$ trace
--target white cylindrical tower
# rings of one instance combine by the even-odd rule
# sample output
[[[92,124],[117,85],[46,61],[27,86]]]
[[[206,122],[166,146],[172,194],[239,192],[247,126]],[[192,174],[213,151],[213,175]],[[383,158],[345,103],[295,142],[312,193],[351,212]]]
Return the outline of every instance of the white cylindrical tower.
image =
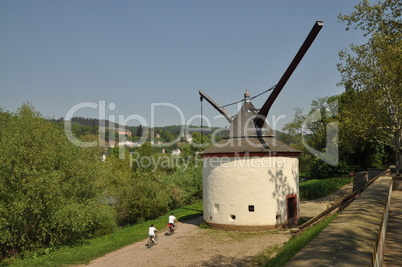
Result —
[[[250,102],[246,101],[230,126],[228,138],[222,140],[199,154],[203,157],[203,182],[204,220],[211,228],[227,230],[263,230],[295,225],[298,221],[299,213],[298,156],[301,152],[276,139],[274,134],[267,124],[257,131],[253,124],[253,119],[257,111]]]
[[[277,97],[323,26],[323,21],[316,21],[313,27],[294,58],[277,84],[272,89],[272,93],[258,112],[251,103],[249,93],[245,92],[245,102],[239,112],[234,118],[221,106],[207,96],[200,89],[201,102],[204,98],[210,103],[231,123],[228,137],[199,154],[203,157],[204,201],[204,219],[211,227],[232,230],[248,230],[270,228],[286,225],[291,226],[297,223],[299,214],[298,173],[298,156],[301,152],[292,148],[276,139],[275,134],[265,121],[271,107]]]

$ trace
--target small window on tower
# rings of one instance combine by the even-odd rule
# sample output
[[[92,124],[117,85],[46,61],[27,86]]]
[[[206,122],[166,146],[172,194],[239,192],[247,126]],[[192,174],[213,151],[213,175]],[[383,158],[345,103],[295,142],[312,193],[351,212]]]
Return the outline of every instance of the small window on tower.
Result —
[[[249,205],[248,208],[249,212],[254,212],[254,205]]]
[[[215,204],[214,207],[214,212],[219,212],[219,204]]]

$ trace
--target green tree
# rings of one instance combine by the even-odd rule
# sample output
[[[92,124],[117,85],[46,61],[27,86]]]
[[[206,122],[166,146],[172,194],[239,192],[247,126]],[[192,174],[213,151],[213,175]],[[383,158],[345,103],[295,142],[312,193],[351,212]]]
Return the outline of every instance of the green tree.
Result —
[[[119,136],[118,131],[115,130],[117,129],[113,129],[105,128],[105,141],[109,142],[112,141],[116,142],[116,144],[119,140]]]
[[[169,132],[165,130],[162,129],[160,135],[161,133],[161,137],[163,141],[163,142],[168,143],[172,142],[175,138],[175,136]]]
[[[143,133],[143,129],[142,125],[138,125],[140,126],[137,128],[136,136],[141,137],[142,137]]]
[[[313,157],[309,151],[305,147],[302,142],[303,132],[303,124],[306,119],[306,115],[303,114],[303,110],[300,108],[295,108],[295,114],[291,122],[284,125],[283,130],[288,135],[293,137],[290,145],[295,148],[303,152],[299,157],[300,166],[300,170],[303,174],[309,172],[310,167],[310,163]]]
[[[192,135],[192,146],[196,148],[197,151],[201,151],[206,149],[207,148],[212,145],[212,136],[209,134],[204,134],[201,132],[193,132]],[[220,140],[220,137],[214,139],[215,143],[216,142]]]
[[[288,135],[295,137],[291,140],[295,141],[290,145],[304,152],[299,156],[301,172],[316,173],[314,169],[320,164],[331,170],[337,170],[337,165],[339,165],[338,152],[339,150],[337,134],[333,134],[332,131],[334,127],[333,123],[337,120],[337,101],[336,97],[326,97],[322,98],[318,98],[312,101],[310,111],[306,114],[299,108],[296,109],[295,116],[291,123],[286,124],[283,129]]]
[[[350,45],[351,53],[345,50],[340,52],[340,58],[343,62],[337,65],[342,77],[340,84],[346,88],[345,94],[349,99],[342,112],[341,122],[353,136],[374,139],[393,148],[395,155],[395,162],[399,166],[399,152],[401,147],[402,129],[402,22],[402,3],[397,0],[384,0],[374,4],[364,0],[355,6],[355,10],[349,15],[339,14],[339,20],[347,23],[347,31],[353,24],[355,29],[362,29],[364,36],[368,37],[367,43],[360,45]]]
[[[150,142],[145,142],[139,147],[137,151],[133,153],[132,158],[132,166],[133,170],[139,170],[137,169],[151,171],[156,169],[155,162],[156,162],[155,157],[155,152]]]
[[[30,105],[24,104],[16,114],[0,113],[0,218],[0,259],[22,251],[71,242],[83,238],[112,231],[116,227],[114,211],[108,206],[101,203],[103,196],[104,165],[101,161],[99,147],[84,149],[69,142],[61,128],[55,124],[42,118]]]

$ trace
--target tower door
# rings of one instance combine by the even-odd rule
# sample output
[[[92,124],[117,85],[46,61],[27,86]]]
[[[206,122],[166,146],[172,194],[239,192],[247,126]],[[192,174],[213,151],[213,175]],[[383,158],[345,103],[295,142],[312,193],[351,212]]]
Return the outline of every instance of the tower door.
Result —
[[[289,195],[285,198],[287,198],[286,203],[287,201],[287,218],[288,226],[291,227],[297,226],[298,222],[298,210],[297,199],[297,195],[293,194],[295,195]]]

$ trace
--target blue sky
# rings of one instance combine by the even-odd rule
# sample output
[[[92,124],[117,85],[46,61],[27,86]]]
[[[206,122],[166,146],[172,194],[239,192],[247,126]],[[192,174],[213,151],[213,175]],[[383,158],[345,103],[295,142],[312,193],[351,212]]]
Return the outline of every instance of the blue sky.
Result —
[[[342,93],[343,89],[335,85],[341,80],[335,64],[339,63],[338,51],[349,47],[350,43],[359,44],[365,42],[360,31],[345,31],[346,24],[338,22],[338,13],[350,14],[358,2],[345,0],[335,1],[311,0],[299,1],[240,1],[234,0],[204,1],[117,1],[85,0],[37,1],[3,0],[0,4],[0,108],[14,112],[25,102],[30,102],[44,117],[59,118],[72,114],[76,116],[96,118],[103,114],[118,122],[132,118],[128,125],[148,124],[157,126],[176,125],[183,123],[200,124],[199,119],[195,119],[200,113],[199,88],[223,105],[242,99],[246,88],[253,97],[276,84],[291,61],[317,19],[324,21],[324,27],[276,100],[269,113],[268,120],[272,125],[272,116],[283,117],[274,128],[280,130],[284,123],[291,121],[295,108],[299,107],[307,112],[313,99]],[[203,112],[213,126],[228,126],[227,120],[216,117],[219,113],[204,101]],[[252,102],[259,109],[269,95],[265,94]],[[237,105],[228,108],[231,113],[236,115]]]

